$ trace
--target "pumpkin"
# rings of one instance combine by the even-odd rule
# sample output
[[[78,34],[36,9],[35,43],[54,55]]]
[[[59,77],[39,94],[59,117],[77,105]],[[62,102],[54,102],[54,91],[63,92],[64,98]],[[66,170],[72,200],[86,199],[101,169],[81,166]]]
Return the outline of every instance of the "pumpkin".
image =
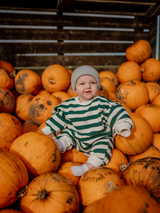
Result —
[[[105,96],[103,97],[109,98],[109,94],[108,90],[103,86],[101,84],[97,94],[98,95]]]
[[[147,40],[142,39],[140,40],[139,40],[130,45],[126,50],[126,59],[129,61],[133,61],[139,63],[137,64],[141,64],[145,61],[151,56],[152,50],[150,44]]]
[[[72,96],[67,93],[68,92],[62,91],[58,91],[51,94],[54,95],[61,103],[71,98]]]
[[[110,93],[115,93],[116,91],[116,87],[112,80],[109,78],[101,78],[100,80],[100,84],[104,87],[105,87],[106,90]]]
[[[77,187],[79,182],[80,177],[75,176],[72,172],[71,167],[74,166],[80,166],[83,164],[79,162],[70,162],[72,161],[68,162],[61,163],[57,171],[57,173],[62,175],[63,176],[67,178],[73,183],[75,187]]]
[[[156,133],[160,131],[160,105],[152,104],[145,104],[140,106],[136,109],[135,113],[142,116],[143,117],[149,122],[152,128],[154,134],[155,133]]]
[[[38,132],[27,132],[29,133],[25,133],[16,139],[12,144],[10,148],[10,151],[18,155],[21,160],[23,161],[27,168],[29,173],[33,176],[37,176],[44,173],[57,171],[58,168],[60,163],[60,153],[58,148],[56,144],[53,139],[46,135],[42,134]]]
[[[108,164],[102,167],[110,168],[116,172],[120,172],[120,168],[121,164],[125,164],[126,165],[128,164],[128,160],[126,156],[119,150],[115,148],[113,148],[112,153],[112,155]]]
[[[26,188],[28,183],[29,177],[28,172],[24,164],[16,154],[12,153],[8,150],[3,148],[0,148],[0,193],[1,191],[0,200],[0,209],[6,208],[16,202],[16,200],[20,197],[24,195],[23,193],[25,186]]]
[[[34,97],[33,95],[29,94],[21,94],[23,95],[19,95],[16,100],[15,108],[14,112],[15,110],[15,115],[19,118],[24,121],[30,120],[31,119],[29,114],[29,110],[31,102]]]
[[[77,93],[74,92],[72,87],[71,84],[70,84],[67,90],[67,92],[70,96],[74,97],[78,96]]]
[[[84,209],[83,213],[95,213],[98,205],[99,200],[96,200],[93,202]]]
[[[118,84],[118,76],[112,72],[110,71],[100,71],[99,74],[100,79],[101,78],[105,77],[106,78],[110,78],[113,82],[115,85],[116,87]]]
[[[83,209],[87,207],[89,205],[96,200],[100,199],[106,195],[110,190],[110,182],[111,180],[117,189],[120,186],[125,184],[123,180],[118,173],[109,168],[103,167],[99,167],[101,168],[96,168],[88,170],[87,172],[82,175],[79,181],[78,187],[79,195],[80,193],[81,204]]]
[[[99,202],[96,211],[96,213],[129,213],[127,212],[134,213],[146,212],[149,213],[156,213],[160,212],[160,204],[150,195],[149,191],[144,188],[139,186],[129,185],[124,185],[122,186],[121,186],[117,189],[112,191],[104,196]]]
[[[15,77],[16,72],[15,71],[13,65],[9,62],[4,60],[0,60],[0,68],[3,68],[4,69],[9,73],[10,77]]]
[[[20,204],[20,210],[24,213],[56,213],[64,213],[79,212],[79,196],[77,191],[75,187],[71,181],[61,175],[57,173],[47,173],[40,175],[32,180],[29,184],[27,194],[21,199]]]
[[[126,103],[129,108],[133,111],[134,111],[140,106],[143,104],[147,104],[149,101],[149,93],[147,88],[145,84],[145,83],[135,80],[130,80],[132,81],[125,82],[120,84],[117,89],[116,94],[116,98],[119,100],[121,100]]]
[[[114,101],[112,100],[116,99],[116,93],[114,92],[115,93],[111,92],[110,91],[108,99]]]
[[[52,112],[55,106],[56,107],[59,103],[60,105],[60,101],[54,96],[48,93],[49,94],[45,93],[46,94],[42,93],[44,94],[37,95],[33,98],[30,104],[29,111],[30,118],[37,124],[40,125],[44,122],[49,118],[51,117]]]
[[[0,113],[3,112],[12,113],[15,107],[15,98],[12,92],[6,88],[0,88]]]
[[[154,97],[151,103],[151,104],[155,104],[160,105],[160,93]]]
[[[154,146],[158,149],[160,150],[160,134],[156,133],[154,133],[152,143],[153,147]]]
[[[2,88],[6,88],[10,90],[11,90],[14,84],[14,82],[12,78],[11,78],[7,72],[8,71],[3,70],[5,69],[0,68],[0,77],[1,75],[0,80],[0,87]]]
[[[29,132],[36,132],[38,130],[39,126],[40,125],[38,125],[34,122],[32,120],[29,120],[25,121],[22,125],[23,130],[23,134]]]
[[[62,153],[61,154],[61,163],[67,162],[69,161],[82,163],[86,163],[87,159],[88,161],[88,156],[84,154],[85,153],[79,151],[73,147],[71,150],[67,150],[66,152]]]
[[[149,81],[155,82],[159,80],[160,80],[160,61],[155,58],[150,58],[145,61],[140,66],[142,74],[142,79],[147,82],[151,82]]]
[[[153,138],[153,132],[151,126],[146,119],[145,119],[141,116],[135,113],[131,113],[130,116],[132,120],[134,125],[132,129],[131,130],[131,135],[127,137],[124,137],[120,135],[116,135],[115,140],[115,147],[123,152],[124,154],[129,155],[135,155],[139,154],[143,152],[151,146]]]
[[[15,209],[2,209],[1,211],[0,209],[0,213],[21,213],[21,212]]]
[[[14,79],[15,85],[15,87],[18,93],[20,94],[24,94],[28,93],[32,95],[36,95],[40,89],[41,87],[41,77],[35,72],[31,70],[27,69],[23,69],[19,71],[16,75]]]
[[[151,103],[155,97],[159,94],[160,94],[160,85],[158,83],[154,82],[149,82],[145,83],[145,84],[149,92],[149,102]]]
[[[141,186],[148,190],[154,197],[160,198],[160,172],[159,174],[160,166],[160,158],[148,157],[146,157],[138,160],[130,164],[123,172],[123,178],[126,184],[131,185]]]
[[[125,103],[121,100],[119,100],[115,98],[116,99],[112,99],[112,101],[116,102],[122,105],[128,113],[128,114],[132,113],[131,109],[128,107],[126,103]]]
[[[131,156],[129,156],[129,160],[130,162],[134,162],[138,160],[143,158],[150,157],[160,158],[160,150],[154,146],[152,144],[149,148],[142,153],[137,155]]]
[[[51,93],[58,91],[66,91],[71,82],[71,76],[69,72],[68,72],[66,68],[61,65],[57,64],[52,64],[54,65],[50,65],[43,71],[42,76],[42,84],[44,89]]]
[[[126,81],[136,80],[141,81],[141,70],[139,64],[133,61],[125,61],[127,62],[123,62],[119,67],[117,72],[118,78],[119,83],[128,82]]]
[[[0,113],[0,147],[4,148],[9,149],[13,141],[21,135],[23,134],[22,124],[21,123],[18,118],[13,115],[9,113]]]

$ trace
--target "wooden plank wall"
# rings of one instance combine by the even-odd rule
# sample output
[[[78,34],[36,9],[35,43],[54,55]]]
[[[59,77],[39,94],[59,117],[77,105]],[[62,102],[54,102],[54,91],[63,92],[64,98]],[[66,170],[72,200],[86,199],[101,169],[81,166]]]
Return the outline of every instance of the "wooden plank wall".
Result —
[[[8,61],[13,64],[16,70],[24,69],[26,68],[34,70],[40,75],[46,67],[52,64],[60,64],[68,68],[73,70],[78,66],[86,64],[93,66],[99,71],[106,70],[110,70],[115,73],[116,73],[120,64],[126,61],[125,54],[126,48],[139,39],[145,39],[152,42],[151,43],[153,50],[152,56],[155,57],[156,27],[156,21],[139,17],[127,16],[115,17],[107,15],[87,14],[82,15],[77,13],[61,13],[57,10],[51,11],[16,10],[15,10],[0,10],[0,58]]]

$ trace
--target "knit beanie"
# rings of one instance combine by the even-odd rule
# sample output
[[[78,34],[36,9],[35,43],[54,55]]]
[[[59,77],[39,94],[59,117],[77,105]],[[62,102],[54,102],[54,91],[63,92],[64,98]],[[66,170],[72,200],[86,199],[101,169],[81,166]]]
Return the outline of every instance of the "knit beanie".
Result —
[[[75,91],[76,83],[79,77],[81,77],[83,75],[88,75],[92,76],[96,79],[99,89],[100,87],[100,79],[99,74],[95,69],[88,65],[83,65],[79,67],[74,70],[71,76],[71,85],[73,89],[74,93]]]

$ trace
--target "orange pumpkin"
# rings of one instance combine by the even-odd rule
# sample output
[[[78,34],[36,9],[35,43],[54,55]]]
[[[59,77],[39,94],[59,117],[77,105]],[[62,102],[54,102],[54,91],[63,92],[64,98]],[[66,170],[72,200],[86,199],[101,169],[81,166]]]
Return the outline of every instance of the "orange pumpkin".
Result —
[[[15,209],[2,209],[1,211],[0,209],[0,213],[23,213]]]
[[[156,82],[156,81],[160,80],[160,61],[155,58],[149,58],[140,65],[142,74],[142,79],[147,82],[152,81],[152,82]]]
[[[101,78],[105,77],[106,78],[110,78],[113,82],[115,85],[116,87],[118,84],[118,79],[117,75],[110,71],[103,71],[99,72],[99,77]]]
[[[52,64],[54,65],[50,65],[43,71],[42,76],[42,84],[45,90],[46,90],[51,93],[58,91],[66,91],[71,82],[71,76],[69,72],[68,72],[66,68],[61,65],[57,64]]]
[[[143,158],[136,161],[130,164],[123,172],[123,178],[126,184],[131,185],[141,186],[148,190],[154,197],[160,198],[160,189],[159,191],[160,185],[160,175],[159,171],[160,167],[160,158],[148,157],[147,158]]]
[[[122,105],[129,114],[132,113],[131,109],[128,107],[126,103],[125,103],[121,100],[116,99],[112,99],[112,101],[116,102]]]
[[[79,196],[77,191],[75,187],[71,181],[61,175],[57,173],[47,173],[40,175],[32,180],[29,184],[27,194],[21,199],[20,204],[20,208],[23,213],[55,213],[64,213],[79,212]]]
[[[6,70],[9,74],[11,77],[15,77],[15,73],[16,73],[13,66],[10,62],[4,60],[0,60],[0,68],[2,68]]]
[[[136,109],[135,113],[142,116],[143,117],[149,122],[152,128],[154,134],[155,133],[156,133],[160,131],[160,105],[152,104],[145,104],[140,106]]]
[[[23,134],[22,124],[21,123],[18,118],[13,115],[9,113],[0,113],[0,147],[4,148],[9,149],[13,141],[21,135]]]
[[[41,87],[41,77],[35,72],[31,70],[27,69],[23,69],[19,71],[16,75],[14,79],[15,85],[15,87],[18,93],[20,94],[24,94],[28,93],[34,95],[36,95],[40,89]]]
[[[160,150],[156,148],[156,147],[151,145],[149,148],[142,153],[137,155],[131,156],[129,156],[129,160],[130,162],[134,162],[138,160],[143,158],[150,157],[160,158]]]
[[[91,169],[86,172],[86,173],[82,175],[79,181],[78,190],[80,195],[81,203],[83,209],[87,207],[89,205],[96,200],[100,199],[106,195],[109,192],[110,188],[110,182],[114,182],[113,183],[117,189],[120,186],[125,184],[123,180],[118,173],[109,168],[104,167],[100,167],[100,168]]]
[[[141,70],[139,64],[133,61],[127,61],[123,63],[119,66],[117,73],[119,82],[121,83],[133,80],[136,80],[141,81]]]
[[[61,103],[71,98],[72,96],[67,93],[68,92],[62,91],[58,91],[51,94],[54,95]]]
[[[154,97],[151,103],[151,104],[155,104],[160,105],[160,93]]]
[[[36,132],[38,130],[39,126],[39,125],[36,124],[36,123],[31,120],[28,120],[22,124],[23,132],[23,134],[29,132]]]
[[[28,183],[29,177],[28,172],[24,164],[16,154],[12,153],[8,150],[3,148],[0,148],[0,193],[1,191],[0,200],[0,209],[6,208],[16,202],[16,201],[19,197],[23,196],[23,190],[25,191],[24,189]]]
[[[0,77],[1,75],[0,80],[0,87],[2,88],[6,88],[10,90],[11,90],[14,84],[14,82],[12,78],[11,78],[7,72],[8,71],[3,70],[5,69],[0,68]]]
[[[79,182],[80,177],[75,176],[72,172],[71,169],[72,166],[80,166],[83,164],[79,162],[70,162],[72,161],[69,162],[61,163],[57,171],[57,173],[62,175],[63,176],[67,178],[73,183],[75,187],[77,187]]]
[[[96,200],[93,202],[84,209],[83,213],[95,213],[98,205],[99,200]]]
[[[67,90],[67,92],[70,96],[74,97],[78,96],[77,93],[74,92],[72,87],[71,84],[70,84]]]
[[[143,187],[131,185],[124,185],[117,188],[119,189],[114,190],[109,193],[105,195],[105,197],[100,200],[97,207],[96,212],[97,213],[129,213],[127,212],[134,213],[146,212],[149,213],[156,213],[160,212],[160,204],[150,195],[149,191],[143,188]]]
[[[143,39],[142,39],[140,40],[139,40],[130,45],[126,50],[126,59],[129,61],[134,61],[138,63],[139,64],[143,63],[145,61],[151,56],[152,50],[149,42]]]
[[[154,82],[149,82],[145,83],[145,84],[149,92],[149,102],[151,103],[155,97],[159,94],[160,94],[160,85],[158,83]]]
[[[36,95],[32,100],[30,104],[29,111],[30,118],[37,124],[40,125],[44,122],[49,118],[51,117],[52,112],[55,106],[56,107],[59,103],[60,105],[60,101],[54,96],[50,94],[45,93],[45,94]]]
[[[0,88],[0,113],[3,112],[12,113],[15,107],[15,98],[12,92],[9,90],[5,88]]]
[[[109,98],[109,94],[108,90],[103,86],[101,84],[97,94],[98,95],[105,96],[103,97]]]
[[[146,119],[145,119],[141,116],[135,113],[131,113],[130,116],[133,122],[134,126],[131,130],[131,135],[128,137],[124,137],[120,135],[116,135],[115,140],[115,147],[123,152],[124,154],[129,155],[136,155],[141,153],[151,146],[153,137],[153,132],[151,126]]]
[[[110,93],[115,93],[116,91],[116,87],[112,80],[109,78],[101,78],[100,80],[100,84],[104,87],[105,87],[106,90]]]
[[[149,101],[149,93],[147,88],[145,84],[145,83],[135,80],[131,81],[130,81],[122,83],[118,86],[116,93],[116,98],[119,100],[121,100],[126,103],[129,108],[133,111],[135,111],[137,107],[141,106],[143,104],[147,104]]]
[[[34,97],[33,95],[29,94],[21,94],[23,95],[19,95],[16,100],[15,110],[14,110],[17,117],[24,121],[30,120],[31,119],[29,114],[29,110],[31,102]]]
[[[33,176],[37,176],[44,173],[57,171],[58,168],[60,163],[60,153],[58,148],[53,139],[46,135],[36,132],[29,132],[22,135],[15,140],[12,144],[10,148],[10,151],[18,155],[21,160],[23,161],[27,168],[29,173]]]
[[[152,145],[156,147],[156,148],[160,150],[160,134],[158,133],[154,133],[153,138]]]

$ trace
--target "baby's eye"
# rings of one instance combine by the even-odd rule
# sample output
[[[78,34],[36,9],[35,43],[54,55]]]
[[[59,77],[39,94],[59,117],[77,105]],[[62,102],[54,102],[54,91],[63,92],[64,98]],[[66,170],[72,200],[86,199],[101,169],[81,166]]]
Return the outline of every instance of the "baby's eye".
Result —
[[[80,85],[84,85],[84,83],[80,83]]]
[[[95,82],[91,82],[91,84],[95,84]]]

